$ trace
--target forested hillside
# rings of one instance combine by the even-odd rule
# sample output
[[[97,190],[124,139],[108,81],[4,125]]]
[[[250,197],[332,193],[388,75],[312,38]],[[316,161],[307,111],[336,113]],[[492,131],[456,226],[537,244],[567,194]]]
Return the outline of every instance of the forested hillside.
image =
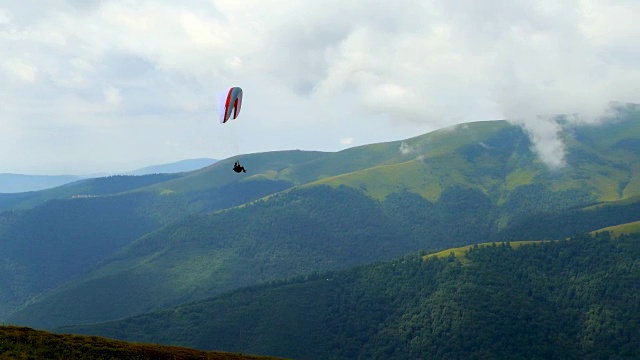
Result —
[[[208,191],[185,194],[157,195],[151,192],[140,192],[120,193],[138,185],[148,185],[143,176],[127,182],[130,177],[119,176],[109,178],[88,180],[92,194],[115,192],[121,194],[104,196],[93,195],[51,200],[31,209],[0,212],[0,287],[6,290],[0,292],[0,319],[3,319],[30,298],[72,279],[93,269],[116,252],[140,237],[168,223],[192,214],[224,208],[256,199],[288,187],[286,183],[275,181],[254,181],[250,187],[243,183],[236,183]]]
[[[584,235],[565,240],[521,246],[515,249],[505,243],[470,249],[463,262],[454,256],[423,259],[423,253],[414,254],[389,261],[339,272],[324,273],[242,289],[203,301],[123,320],[93,325],[66,327],[58,331],[101,335],[122,339],[184,345],[204,349],[220,349],[298,358],[328,359],[332,358],[463,359],[495,358],[514,359],[631,359],[640,357],[640,234],[611,238],[606,233],[593,237]]]
[[[141,194],[127,196],[96,198],[92,199],[82,198],[70,200],[54,200],[31,210],[6,212],[0,213],[0,286],[3,290],[0,294],[0,316],[6,316],[6,313],[30,298],[44,291],[55,287],[87,271],[122,247],[148,232],[161,225],[162,221],[176,212],[180,212],[184,207],[162,205],[149,196]],[[154,207],[157,212],[152,213],[147,211],[147,207]]]

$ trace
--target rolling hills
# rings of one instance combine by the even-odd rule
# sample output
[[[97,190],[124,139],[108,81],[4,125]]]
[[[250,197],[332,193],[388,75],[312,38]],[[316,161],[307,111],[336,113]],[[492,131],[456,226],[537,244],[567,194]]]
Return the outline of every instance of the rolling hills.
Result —
[[[538,160],[525,131],[504,121],[477,122],[456,126],[405,140],[357,147],[334,153],[297,151],[286,151],[241,155],[249,173],[239,176],[230,170],[234,157],[190,173],[136,177],[109,177],[30,194],[31,198],[8,201],[0,196],[0,205],[14,209],[1,214],[8,219],[0,223],[0,243],[24,249],[41,248],[45,242],[80,265],[65,265],[52,282],[39,269],[59,269],[63,259],[37,250],[17,264],[12,253],[0,253],[2,278],[12,280],[3,301],[6,322],[49,328],[70,324],[110,320],[213,296],[243,286],[322,271],[335,270],[391,258],[420,250],[433,250],[487,241],[495,241],[560,238],[640,220],[640,149],[634,141],[640,138],[640,111],[631,107],[614,122],[598,126],[568,128],[564,135],[567,146],[567,167],[551,170]],[[33,214],[83,213],[79,205],[100,208],[86,218],[86,229],[69,238],[69,226],[63,221],[39,221]],[[107,241],[110,228],[122,232],[115,241]],[[46,229],[32,224],[54,224]],[[99,245],[102,241],[110,244],[107,250]],[[77,220],[79,215],[69,216],[67,221]]]

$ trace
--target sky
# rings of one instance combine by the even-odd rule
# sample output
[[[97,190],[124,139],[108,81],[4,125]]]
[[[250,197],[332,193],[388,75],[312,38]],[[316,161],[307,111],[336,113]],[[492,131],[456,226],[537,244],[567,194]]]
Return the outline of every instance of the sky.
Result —
[[[51,174],[80,174],[125,171],[150,165],[203,157],[221,159],[238,154],[291,149],[334,151],[365,144],[404,139],[464,122],[506,119],[523,126],[534,142],[533,150],[551,167],[564,167],[565,148],[560,136],[562,129],[551,115],[562,113],[576,114],[573,121],[590,124],[601,122],[610,101],[640,103],[640,27],[635,20],[640,12],[640,0],[492,0],[482,1],[470,0],[228,0],[128,0],[0,0],[0,173]],[[217,119],[217,94],[234,85],[245,90],[240,118],[222,126]]]

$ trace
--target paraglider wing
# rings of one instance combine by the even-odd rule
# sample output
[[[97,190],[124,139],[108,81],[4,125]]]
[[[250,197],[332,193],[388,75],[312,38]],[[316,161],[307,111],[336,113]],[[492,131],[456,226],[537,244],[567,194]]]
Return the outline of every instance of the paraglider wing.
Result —
[[[240,112],[242,103],[242,99],[243,93],[241,87],[232,87],[226,93],[222,93],[218,95],[218,104],[219,116],[220,122],[224,124],[230,119],[233,111],[233,119],[237,118]]]

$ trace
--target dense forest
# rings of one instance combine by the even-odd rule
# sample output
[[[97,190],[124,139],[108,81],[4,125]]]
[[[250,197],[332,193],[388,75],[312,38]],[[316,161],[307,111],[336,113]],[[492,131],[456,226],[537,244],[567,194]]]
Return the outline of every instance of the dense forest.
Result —
[[[640,357],[640,234],[611,238],[607,232],[593,236],[581,235],[570,239],[512,248],[509,243],[471,248],[463,257],[425,258],[423,252],[380,263],[337,272],[322,273],[245,288],[207,300],[114,322],[64,328],[59,331],[92,334],[139,341],[148,341],[207,349],[266,354],[285,357],[326,359],[350,358],[515,359],[631,359]]]

